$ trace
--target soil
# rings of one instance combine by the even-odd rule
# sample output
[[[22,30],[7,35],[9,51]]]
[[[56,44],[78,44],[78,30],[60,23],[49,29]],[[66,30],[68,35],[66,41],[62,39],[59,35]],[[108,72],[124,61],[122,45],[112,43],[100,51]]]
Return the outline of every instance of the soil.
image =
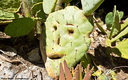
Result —
[[[17,60],[20,62],[11,62],[12,65],[11,70],[16,70],[16,74],[14,75],[18,74],[25,75],[29,75],[30,77],[30,72],[33,73],[33,76],[32,74],[31,79],[36,79],[51,80],[53,79],[49,77],[45,69],[45,68],[44,64],[42,60],[34,62],[30,62],[28,59],[27,53],[36,48],[39,47],[39,43],[38,39],[34,39],[33,41],[29,41],[27,40],[27,36],[25,36],[17,38],[14,39],[8,36],[4,33],[0,33],[0,50],[6,51],[16,50],[17,52],[16,56],[10,57],[6,55],[1,52],[0,56],[1,55],[6,58],[8,58],[10,61]],[[88,52],[92,58],[92,63],[95,67],[96,69],[98,65],[101,65],[103,69],[104,72],[108,70],[108,69],[115,70],[116,74],[117,80],[128,80],[128,60],[118,57],[114,52],[112,56],[108,56],[106,53],[106,49],[107,50],[105,45],[106,35],[100,32],[96,26],[95,27],[91,34],[90,33],[90,37],[92,41],[91,45],[88,51]],[[29,68],[30,68],[28,72],[27,73],[23,72],[25,71]],[[3,60],[1,61],[3,62],[7,62],[9,61]],[[36,66],[36,68],[35,69],[31,69],[34,68],[34,67]],[[41,70],[38,72],[37,69]],[[37,71],[35,74],[34,73],[34,71]],[[39,77],[40,74],[41,77]],[[13,49],[14,47],[14,50]],[[38,74],[38,77],[37,75]]]
[[[39,48],[39,43],[37,39],[35,39],[31,41],[27,41],[27,36],[25,36],[17,38],[11,38],[11,37],[6,35],[5,33],[1,32],[0,35],[0,80],[8,79],[11,78],[9,79],[13,80],[17,79],[22,80],[20,79],[25,80],[54,80],[48,75],[43,62],[42,59],[41,59],[37,61],[32,61],[32,62],[27,58],[30,56],[26,55],[31,51],[36,48]],[[9,52],[10,55],[9,56],[7,52]],[[15,55],[13,55],[13,52],[15,52]],[[10,73],[11,72],[13,73]]]
[[[12,52],[16,51],[16,55],[11,57],[9,56],[8,56],[2,52],[0,52],[0,55],[5,58],[7,58],[7,60],[0,57],[0,63],[0,67],[6,66],[7,67],[9,66],[7,65],[3,65],[3,63],[6,64],[4,63],[11,65],[10,69],[8,70],[9,69],[5,70],[8,71],[14,70],[15,74],[10,77],[13,78],[18,78],[20,75],[21,78],[25,78],[25,80],[29,79],[28,78],[32,80],[51,80],[53,79],[49,77],[45,69],[44,63],[43,63],[42,59],[38,61],[34,62],[29,61],[27,53],[36,48],[39,48],[39,42],[37,38],[34,39],[29,41],[27,36],[23,36],[18,38],[13,38],[9,36],[2,32],[0,32],[0,50],[5,51],[5,52],[8,51]],[[106,51],[110,49],[108,47],[107,49],[105,45],[106,35],[100,32],[96,26],[95,27],[91,34],[90,35],[92,42],[90,47],[88,51],[88,53],[91,57],[92,59],[92,63],[95,68],[99,68],[97,66],[101,65],[104,72],[108,70],[115,70],[116,74],[117,80],[128,80],[128,60],[126,59],[121,58],[114,53],[111,53],[111,56],[107,55],[106,52]],[[121,2],[120,0],[110,4],[111,1],[107,0],[105,0],[105,2],[96,10],[95,15],[97,17],[101,19],[102,20],[104,20],[105,16],[108,12],[112,11],[114,5],[117,5],[117,9],[124,11],[125,14],[123,19],[127,18],[128,12],[125,5],[126,4],[127,6],[128,2],[128,1],[122,0]],[[4,72],[3,73],[0,77],[2,78],[6,78],[11,75],[7,72],[2,71]],[[4,27],[2,26],[4,25],[0,26],[0,31],[3,31]],[[78,1],[75,3],[71,3],[76,5],[80,1],[76,0]],[[21,77],[21,76],[25,76],[23,75],[28,75],[25,77]],[[103,10],[103,12],[100,11]],[[121,5],[122,7],[119,6]],[[14,61],[17,60],[16,62]],[[0,73],[1,75],[1,71]],[[91,79],[93,80],[93,78]],[[109,5],[111,6],[108,6]],[[7,75],[8,74],[10,75]],[[94,78],[95,80],[95,77]]]
[[[124,59],[120,57],[117,55],[115,54],[117,53],[112,53],[109,55],[105,53],[110,49],[105,46],[106,35],[100,32],[99,31],[96,27],[91,34],[90,37],[92,38],[92,42],[90,46],[90,50],[89,48],[88,52],[90,55],[92,59],[92,62],[93,66],[97,67],[98,69],[99,64],[102,68],[102,71],[105,72],[109,70],[111,70],[115,71],[117,80],[128,80],[128,62],[127,64],[128,60],[126,59]]]

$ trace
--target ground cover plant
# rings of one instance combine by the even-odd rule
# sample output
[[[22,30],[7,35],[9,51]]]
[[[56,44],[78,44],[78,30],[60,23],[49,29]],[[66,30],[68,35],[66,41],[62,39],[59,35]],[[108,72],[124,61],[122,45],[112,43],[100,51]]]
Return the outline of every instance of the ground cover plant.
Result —
[[[80,5],[74,5],[72,4],[76,2],[73,0],[19,0],[15,1],[13,0],[9,1],[1,0],[0,7],[0,23],[4,28],[4,30],[0,30],[3,32],[7,35],[11,36],[14,40],[13,39],[13,43],[15,43],[16,39],[21,37],[23,36],[27,36],[28,41],[33,41],[38,35],[38,38],[40,46],[40,50],[42,58],[42,60],[44,63],[49,76],[56,79],[59,78],[59,80],[64,80],[73,79],[84,80],[95,79],[93,78],[100,80],[118,80],[116,72],[116,70],[112,69],[113,70],[109,69],[104,70],[102,69],[103,65],[98,63],[98,59],[96,59],[92,55],[90,51],[90,48],[94,48],[92,53],[98,54],[94,51],[96,50],[98,46],[95,46],[96,45],[98,41],[95,41],[95,39],[101,38],[97,35],[93,35],[94,34],[99,34],[103,36],[104,38],[104,42],[100,42],[100,43],[105,44],[100,48],[98,53],[102,53],[102,50],[106,58],[110,61],[113,66],[115,66],[113,55],[120,58],[128,59],[127,52],[128,54],[128,38],[127,40],[128,32],[128,19],[122,20],[124,13],[123,11],[118,11],[118,6],[115,5],[112,12],[107,13],[104,19],[104,23],[100,18],[102,25],[96,16],[97,16],[94,11],[96,11],[100,5],[105,1],[103,0],[95,0],[97,1],[89,0],[84,0],[78,1]],[[90,70],[86,67],[89,63],[91,68],[94,66],[95,68]],[[75,71],[69,71],[72,67],[76,67]],[[72,76],[67,77],[66,73],[68,73]],[[102,49],[104,46],[104,52]],[[103,27],[104,25],[105,23],[105,28]],[[94,44],[95,47],[93,47],[93,43]],[[77,64],[80,63],[80,65]],[[85,68],[85,70],[82,69]],[[91,35],[93,36],[92,38]]]

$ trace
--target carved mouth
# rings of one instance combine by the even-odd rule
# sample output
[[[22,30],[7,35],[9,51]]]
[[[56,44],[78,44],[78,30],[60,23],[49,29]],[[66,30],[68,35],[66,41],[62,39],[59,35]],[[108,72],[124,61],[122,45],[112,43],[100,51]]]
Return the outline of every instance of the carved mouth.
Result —
[[[65,54],[58,54],[52,53],[52,56],[51,54],[47,56],[51,59],[60,59],[65,56],[67,55]]]

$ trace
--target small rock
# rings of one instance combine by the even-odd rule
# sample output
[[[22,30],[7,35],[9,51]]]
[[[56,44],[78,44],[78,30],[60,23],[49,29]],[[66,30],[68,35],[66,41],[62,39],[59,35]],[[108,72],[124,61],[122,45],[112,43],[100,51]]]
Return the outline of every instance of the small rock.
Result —
[[[12,65],[12,64],[8,62],[0,61],[0,66],[1,64],[0,69],[0,79],[5,78],[12,78],[16,73],[16,71],[11,69]]]
[[[39,54],[39,48],[36,48],[34,49],[26,55],[28,55],[28,57],[29,61],[33,61],[32,62],[41,60],[41,56]]]

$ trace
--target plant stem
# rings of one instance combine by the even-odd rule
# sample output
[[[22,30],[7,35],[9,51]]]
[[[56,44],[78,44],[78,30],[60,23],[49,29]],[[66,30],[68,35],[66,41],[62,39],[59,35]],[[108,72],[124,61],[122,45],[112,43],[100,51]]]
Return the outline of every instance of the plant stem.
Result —
[[[22,7],[22,12],[25,17],[31,17],[31,13],[30,9],[29,2],[28,0],[22,0],[22,5],[21,9]]]
[[[63,2],[62,0],[58,0],[56,4],[55,11],[62,9],[64,8],[62,6]]]

